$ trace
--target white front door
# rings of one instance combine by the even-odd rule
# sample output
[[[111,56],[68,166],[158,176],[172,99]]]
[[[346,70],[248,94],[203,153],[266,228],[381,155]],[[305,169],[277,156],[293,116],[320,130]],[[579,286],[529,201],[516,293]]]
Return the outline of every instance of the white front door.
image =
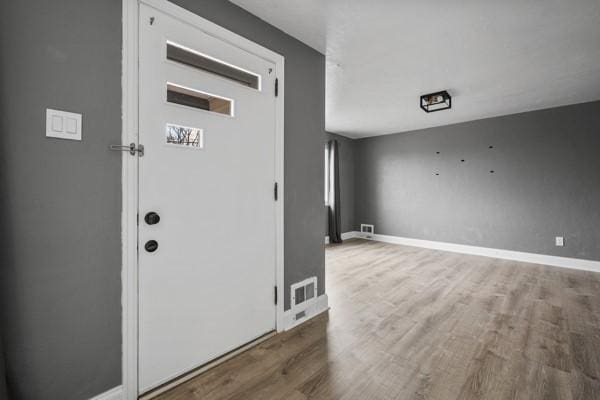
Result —
[[[139,387],[141,392],[147,391],[218,357],[275,329],[276,313],[274,290],[276,283],[276,203],[274,197],[276,146],[275,64],[216,37],[190,24],[145,5],[140,6],[139,31],[139,140],[146,152],[139,160]]]

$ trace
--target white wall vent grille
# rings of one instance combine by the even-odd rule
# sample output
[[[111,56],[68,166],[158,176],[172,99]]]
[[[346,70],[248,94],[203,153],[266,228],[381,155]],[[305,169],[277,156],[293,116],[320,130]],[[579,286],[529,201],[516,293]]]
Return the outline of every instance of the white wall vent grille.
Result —
[[[360,231],[363,235],[365,237],[370,238],[373,236],[374,232],[374,225],[370,224],[361,224]]]
[[[291,297],[291,310],[294,320],[300,320],[304,318],[308,315],[312,315],[313,309],[316,303],[317,295],[317,277],[312,277],[300,282],[292,284],[290,293]]]

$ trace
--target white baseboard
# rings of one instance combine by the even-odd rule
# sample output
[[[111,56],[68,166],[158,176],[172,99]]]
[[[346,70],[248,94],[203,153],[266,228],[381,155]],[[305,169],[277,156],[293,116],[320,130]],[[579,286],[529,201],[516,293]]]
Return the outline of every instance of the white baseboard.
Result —
[[[328,302],[328,297],[326,293],[322,295],[317,297],[313,306],[305,310],[306,316],[301,319],[295,320],[292,310],[287,310],[284,314],[284,330],[289,330],[301,324],[326,311],[329,309]]]
[[[416,239],[388,235],[374,234],[369,239],[359,232],[354,232],[354,237],[377,241],[432,249],[474,255],[517,261],[536,264],[596,272],[600,272],[600,261],[588,260],[523,252],[482,247]]]
[[[118,386],[110,390],[100,394],[90,399],[91,400],[122,400],[123,398],[123,390],[122,386]]]
[[[341,235],[342,240],[346,240],[351,239],[358,236],[356,235],[360,233],[358,232],[352,231],[350,232],[346,232]]]
[[[350,231],[350,232],[346,232],[341,234],[341,239],[344,240],[350,239],[356,237],[356,234],[360,232]],[[325,244],[329,244],[330,242],[328,234],[326,237],[325,235]]]

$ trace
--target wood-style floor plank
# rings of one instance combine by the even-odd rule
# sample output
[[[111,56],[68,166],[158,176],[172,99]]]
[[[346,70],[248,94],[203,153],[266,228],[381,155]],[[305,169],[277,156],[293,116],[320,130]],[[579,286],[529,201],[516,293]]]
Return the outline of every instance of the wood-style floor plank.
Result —
[[[339,245],[329,245],[326,250],[327,290],[332,310],[290,331],[280,334],[191,380],[159,396],[158,400],[277,400],[465,400],[469,399],[504,400],[600,400],[600,274],[354,239]]]

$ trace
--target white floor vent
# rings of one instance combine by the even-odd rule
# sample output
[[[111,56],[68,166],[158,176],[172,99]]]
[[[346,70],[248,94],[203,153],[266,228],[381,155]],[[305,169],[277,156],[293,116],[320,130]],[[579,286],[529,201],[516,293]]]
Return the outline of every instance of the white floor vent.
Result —
[[[302,320],[308,316],[313,314],[316,303],[317,295],[317,277],[312,277],[302,281],[291,285],[291,310],[294,321]]]
[[[374,225],[370,224],[361,224],[360,230],[364,238],[365,237],[370,238],[373,236],[374,232]]]

